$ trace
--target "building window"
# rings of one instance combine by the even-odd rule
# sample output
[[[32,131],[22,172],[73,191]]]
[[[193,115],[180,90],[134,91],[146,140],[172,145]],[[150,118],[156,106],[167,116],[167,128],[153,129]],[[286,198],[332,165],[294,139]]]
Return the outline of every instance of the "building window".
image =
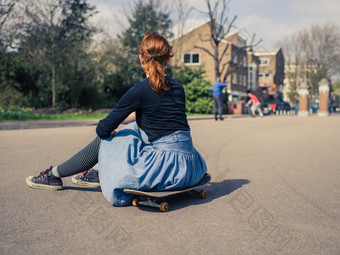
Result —
[[[200,64],[200,54],[198,53],[184,53],[183,56],[183,60],[184,64]]]
[[[233,61],[232,62],[236,64],[238,63],[238,56],[236,53],[233,58]]]
[[[260,58],[260,66],[268,66],[269,64],[269,58]]]
[[[246,67],[247,65],[247,60],[246,56],[243,56],[243,66]]]
[[[233,84],[237,84],[237,75],[238,74],[234,73],[232,75],[232,82]]]
[[[199,54],[195,53],[196,54],[192,54],[192,63],[196,63],[195,64],[199,63]]]
[[[243,78],[243,86],[246,86],[246,75],[244,75]]]
[[[185,63],[190,63],[191,57],[191,55],[189,54],[184,54],[184,63],[187,64]]]
[[[248,67],[248,79],[247,81],[248,89],[252,90],[256,90],[256,86],[258,77],[257,72],[257,64],[251,63]]]

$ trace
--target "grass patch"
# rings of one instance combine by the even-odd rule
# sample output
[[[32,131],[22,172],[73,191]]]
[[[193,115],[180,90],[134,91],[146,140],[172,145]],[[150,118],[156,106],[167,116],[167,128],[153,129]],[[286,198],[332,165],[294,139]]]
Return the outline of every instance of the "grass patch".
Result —
[[[69,114],[48,114],[50,115],[42,114],[36,114],[32,113],[32,109],[27,109],[23,108],[25,109],[11,109],[7,110],[1,109],[0,112],[0,121],[19,120],[62,120],[83,119],[101,119],[107,116],[108,115],[103,113],[89,114],[81,114],[77,113]]]
[[[32,113],[33,109],[29,108],[15,109],[1,109],[0,107],[0,121],[4,121],[19,120],[23,121],[26,120],[65,120],[88,119],[102,119],[106,117],[108,113],[99,113],[85,114],[79,113],[65,114],[42,114]],[[201,115],[203,114],[193,113],[187,113],[188,116],[194,116]]]

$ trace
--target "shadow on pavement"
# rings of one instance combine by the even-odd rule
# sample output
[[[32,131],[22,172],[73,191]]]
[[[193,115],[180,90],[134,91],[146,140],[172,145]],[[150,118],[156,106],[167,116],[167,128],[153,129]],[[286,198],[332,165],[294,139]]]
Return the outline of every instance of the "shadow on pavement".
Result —
[[[214,200],[228,195],[245,185],[251,182],[245,179],[232,179],[230,180],[225,180],[221,182],[212,182],[206,187],[198,190],[207,189],[207,199],[201,199],[199,195],[192,192],[180,194],[165,198],[159,201],[164,201],[169,203],[169,212],[185,208],[190,206],[208,203]],[[155,208],[146,207],[142,206],[138,208],[144,211],[146,211],[157,213],[164,213]]]
[[[225,180],[221,182],[211,182],[207,189],[209,197],[207,199],[209,200],[210,196],[211,197],[210,201],[230,194],[231,193],[240,188],[244,185],[250,183],[250,181],[245,179],[228,179],[230,180]]]
[[[63,190],[69,190],[84,191],[97,192],[101,192],[101,189],[99,188],[83,187],[66,186],[63,186]]]

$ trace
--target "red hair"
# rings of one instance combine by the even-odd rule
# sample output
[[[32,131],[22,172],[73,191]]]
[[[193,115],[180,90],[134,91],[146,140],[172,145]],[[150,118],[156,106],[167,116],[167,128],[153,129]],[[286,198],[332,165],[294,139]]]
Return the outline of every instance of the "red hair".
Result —
[[[172,47],[166,39],[166,38],[155,32],[145,34],[145,35],[140,45],[140,54],[144,62],[143,68],[144,72],[149,75],[149,80],[151,88],[156,92],[161,95],[170,90],[166,83],[165,74],[163,69],[166,61],[170,59],[173,55],[172,51]]]

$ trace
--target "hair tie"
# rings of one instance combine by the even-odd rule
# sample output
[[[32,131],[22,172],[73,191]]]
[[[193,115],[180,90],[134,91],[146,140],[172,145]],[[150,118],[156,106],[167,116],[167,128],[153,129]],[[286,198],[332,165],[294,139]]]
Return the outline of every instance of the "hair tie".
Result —
[[[150,59],[155,59],[154,55],[153,57],[152,55]]]

